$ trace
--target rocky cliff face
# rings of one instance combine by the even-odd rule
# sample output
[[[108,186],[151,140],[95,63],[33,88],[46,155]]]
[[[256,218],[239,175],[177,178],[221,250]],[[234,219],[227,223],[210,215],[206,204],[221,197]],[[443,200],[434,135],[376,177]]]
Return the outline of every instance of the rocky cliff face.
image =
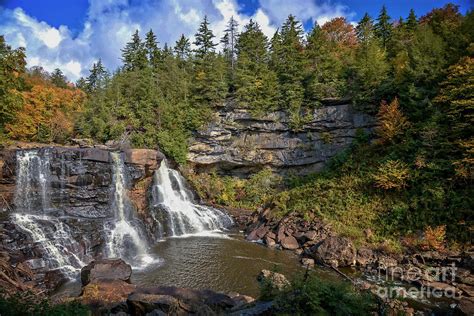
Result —
[[[359,128],[369,133],[374,125],[374,117],[355,111],[350,104],[334,104],[320,107],[311,111],[308,115],[307,123],[298,131],[293,131],[290,127],[290,122],[288,114],[282,111],[276,111],[259,118],[253,117],[248,109],[235,108],[229,104],[219,112],[215,120],[204,129],[198,132],[192,141],[189,149],[188,160],[198,172],[205,172],[215,169],[220,173],[241,176],[246,176],[264,167],[269,167],[282,174],[290,172],[297,174],[306,174],[320,170],[330,158],[348,147],[353,141]]]

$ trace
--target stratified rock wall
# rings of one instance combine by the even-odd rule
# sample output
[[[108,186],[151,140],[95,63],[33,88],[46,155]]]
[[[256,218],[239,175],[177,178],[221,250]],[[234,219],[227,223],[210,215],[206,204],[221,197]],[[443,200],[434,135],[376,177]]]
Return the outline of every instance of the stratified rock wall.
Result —
[[[189,148],[188,161],[194,166],[197,171],[209,171],[215,168],[219,173],[241,176],[246,176],[267,166],[282,174],[290,172],[297,174],[306,174],[320,170],[329,159],[349,146],[353,141],[359,128],[369,133],[374,125],[374,119],[369,115],[355,111],[350,104],[338,104],[326,105],[313,110],[309,113],[307,122],[300,131],[292,131],[288,114],[283,111],[276,111],[259,118],[253,117],[248,109],[236,108],[230,104],[220,111],[214,121],[196,134]]]

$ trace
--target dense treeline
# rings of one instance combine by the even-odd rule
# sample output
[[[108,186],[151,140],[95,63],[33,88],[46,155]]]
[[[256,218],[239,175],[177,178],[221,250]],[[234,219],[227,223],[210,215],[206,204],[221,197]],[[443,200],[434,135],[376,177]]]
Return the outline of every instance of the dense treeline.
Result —
[[[161,49],[152,29],[141,40],[138,30],[122,51],[123,66],[112,75],[98,62],[92,67],[89,77],[80,80],[77,86],[88,93],[89,97],[84,115],[77,125],[77,132],[101,141],[112,139],[129,139],[134,146],[160,146],[165,152],[180,162],[185,161],[187,139],[190,133],[212,117],[212,113],[229,98],[234,98],[239,106],[249,108],[256,116],[275,109],[283,109],[289,112],[293,128],[298,130],[305,121],[305,109],[319,106],[324,99],[343,98],[351,99],[358,108],[375,113],[381,100],[398,97],[402,111],[413,121],[425,120],[437,111],[431,101],[438,92],[438,85],[446,75],[448,67],[470,53],[469,48],[473,38],[472,13],[462,16],[456,6],[450,4],[441,9],[437,9],[418,19],[412,10],[407,18],[393,22],[384,7],[375,20],[366,14],[355,28],[344,18],[336,18],[320,26],[316,25],[306,34],[297,18],[291,15],[271,39],[266,37],[256,22],[250,21],[239,34],[237,22],[232,18],[221,41],[222,51],[216,52],[217,41],[205,17],[195,35],[194,48],[183,34],[172,48],[165,44]]]

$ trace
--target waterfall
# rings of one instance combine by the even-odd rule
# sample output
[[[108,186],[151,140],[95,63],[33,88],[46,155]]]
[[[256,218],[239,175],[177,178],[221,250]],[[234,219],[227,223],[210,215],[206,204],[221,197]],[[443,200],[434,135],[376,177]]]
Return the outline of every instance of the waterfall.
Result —
[[[162,160],[160,168],[155,173],[154,183],[152,192],[153,206],[161,211],[163,216],[160,217],[163,222],[161,224],[167,228],[164,233],[170,236],[179,236],[200,233],[207,231],[222,230],[232,225],[232,219],[225,213],[217,209],[197,204],[193,202],[193,198],[191,192],[186,188],[184,179],[179,172],[168,167],[166,161]]]
[[[12,221],[23,231],[30,235],[35,244],[37,244],[43,249],[45,265],[50,269],[58,268],[64,272],[67,276],[72,276],[85,264],[78,256],[81,247],[70,234],[70,228],[56,216],[53,216],[47,213],[52,212],[50,200],[50,154],[48,150],[26,150],[24,151],[18,151],[16,155],[17,161],[17,169],[16,174],[17,180],[14,199],[15,207],[15,211],[12,215]]]
[[[153,260],[147,253],[148,245],[147,240],[140,223],[133,215],[133,209],[127,196],[126,190],[128,185],[126,171],[121,153],[114,151],[111,155],[113,163],[113,190],[112,207],[114,214],[113,222],[105,224],[105,228],[107,237],[107,257],[119,257],[139,266],[145,266]]]

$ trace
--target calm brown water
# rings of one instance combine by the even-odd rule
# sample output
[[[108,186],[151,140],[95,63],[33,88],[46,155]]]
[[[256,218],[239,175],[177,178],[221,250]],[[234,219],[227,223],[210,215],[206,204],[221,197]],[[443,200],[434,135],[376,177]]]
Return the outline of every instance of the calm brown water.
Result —
[[[231,235],[203,236],[192,236],[184,238],[169,238],[155,245],[153,251],[161,262],[144,270],[134,271],[131,282],[146,286],[161,285],[196,288],[197,289],[210,289],[222,292],[235,292],[258,297],[259,288],[256,278],[262,269],[275,269],[289,277],[298,273],[303,273],[304,269],[299,263],[297,256],[290,252],[273,250],[258,244],[245,241],[240,234],[229,234]]]

